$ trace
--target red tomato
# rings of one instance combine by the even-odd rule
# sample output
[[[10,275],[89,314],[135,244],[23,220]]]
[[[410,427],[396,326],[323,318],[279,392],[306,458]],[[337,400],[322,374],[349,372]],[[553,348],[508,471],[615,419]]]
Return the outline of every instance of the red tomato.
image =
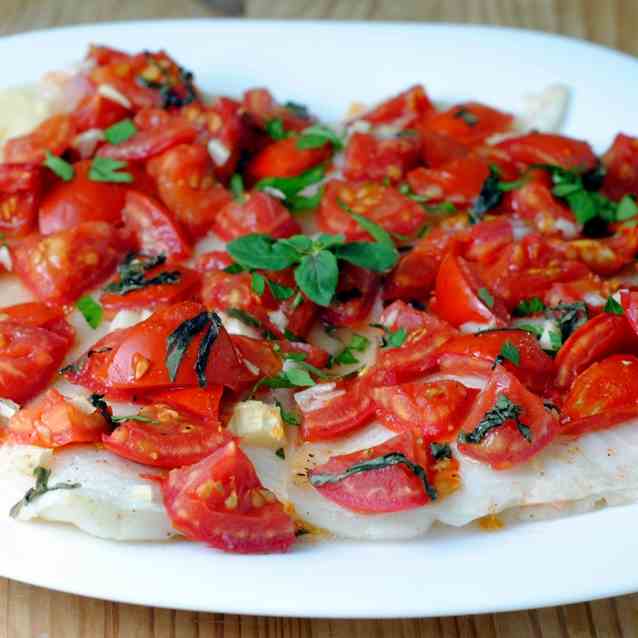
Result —
[[[216,182],[210,157],[205,148],[194,144],[183,144],[174,147],[150,160],[147,165],[148,172],[155,178],[159,194],[163,202],[174,214],[177,219],[189,232],[192,239],[198,239],[209,231],[216,216],[231,200],[231,194]]]
[[[145,160],[158,155],[180,144],[188,144],[194,141],[197,136],[197,130],[190,124],[182,119],[173,118],[161,126],[148,130],[140,130],[129,139],[116,145],[106,144],[99,149],[97,156],[108,157],[112,159],[128,161],[135,160]]]
[[[368,270],[349,264],[341,267],[339,280],[335,297],[331,305],[324,309],[321,314],[322,321],[331,325],[340,327],[345,326],[356,326],[367,319],[380,286],[380,280],[379,276]]]
[[[397,95],[384,101],[366,113],[362,118],[374,125],[391,124],[404,128],[408,128],[426,115],[434,111],[434,108],[422,85],[414,85]]]
[[[309,126],[313,122],[312,118],[302,113],[296,108],[278,105],[269,90],[262,88],[254,88],[246,91],[243,96],[242,104],[242,108],[253,122],[257,125],[263,128],[268,121],[278,118],[282,120],[285,131],[301,131]]]
[[[621,294],[621,303],[623,307],[625,315],[630,325],[638,335],[638,292],[622,291]]]
[[[495,470],[507,469],[527,461],[543,449],[555,438],[559,429],[558,421],[545,407],[541,399],[530,392],[511,374],[502,366],[497,366],[485,388],[480,392],[462,426],[459,436],[458,448],[461,453],[480,462],[488,464]],[[495,408],[505,415],[500,419],[501,423],[491,428],[476,442],[470,438],[478,432],[478,428],[488,414],[495,414]],[[513,409],[518,411],[517,420],[510,410],[502,409],[502,401],[507,402]],[[511,418],[505,418],[509,411]]]
[[[436,462],[429,444],[420,436],[412,432],[405,432],[374,447],[343,455],[333,457],[327,462],[311,470],[309,474],[310,480],[315,483],[315,489],[326,498],[354,512],[374,514],[403,511],[423,506],[454,491],[460,484],[457,460],[446,458]],[[377,469],[355,473],[342,480],[321,485],[316,484],[320,477],[339,475],[355,465],[397,453],[403,455],[407,461],[419,466],[424,473],[427,481],[427,489],[422,478],[404,464],[393,464]]]
[[[423,324],[419,329],[409,333],[401,346],[393,348],[387,347],[380,350],[375,363],[361,378],[363,383],[369,386],[391,386],[418,379],[438,365],[438,350],[447,340],[453,337],[456,333],[447,323],[434,316],[424,313]]]
[[[610,428],[638,416],[638,359],[634,356],[617,354],[593,364],[578,376],[573,382],[562,408],[562,434],[579,435],[592,431]]]
[[[230,201],[217,213],[212,226],[213,232],[226,241],[231,241],[248,233],[262,233],[278,238],[287,237],[301,232],[299,224],[292,217],[290,213],[277,198],[260,191],[255,191],[244,195],[243,201]]]
[[[72,113],[72,120],[76,131],[79,133],[92,129],[105,129],[127,117],[131,111],[119,103],[105,97],[98,93],[87,96],[81,100]]]
[[[408,174],[407,180],[412,190],[416,193],[426,197],[433,202],[447,201],[459,205],[470,205],[478,196],[485,180],[489,175],[489,169],[487,163],[480,159],[472,157],[457,158],[435,169],[417,168]]]
[[[444,380],[430,383],[415,382],[394,386],[374,388],[372,393],[378,417],[387,428],[397,432],[410,431],[417,428],[421,434],[431,440],[451,440],[459,429],[467,410],[467,402],[473,393],[456,381]]]
[[[542,350],[534,336],[524,330],[507,329],[487,331],[476,334],[458,336],[446,341],[439,350],[440,355],[439,364],[442,370],[456,373],[490,377],[496,358],[501,356],[502,364],[512,374],[533,391],[542,394],[548,390],[552,382],[554,371],[552,359]],[[513,345],[521,361],[517,364],[508,359],[501,354],[506,343]]]
[[[323,162],[331,156],[332,148],[331,144],[325,144],[319,148],[305,149],[298,148],[297,144],[299,137],[291,136],[268,145],[249,161],[246,167],[245,176],[249,184],[253,184],[266,177],[292,177],[298,175]]]
[[[70,229],[45,236],[39,235],[30,235],[11,248],[14,270],[23,282],[38,299],[54,303],[70,303],[83,293],[101,282],[112,273],[124,252],[130,248],[130,244],[120,231],[106,223],[97,221],[82,223]]]
[[[427,129],[427,126],[420,126],[420,134],[422,142],[421,147],[421,158],[428,168],[439,168],[445,164],[454,160],[462,158],[468,155],[469,149],[466,145],[457,141],[452,137],[440,134]]]
[[[505,151],[513,161],[524,165],[539,164],[556,165],[569,170],[586,171],[595,167],[597,160],[590,145],[586,142],[557,134],[533,132],[521,136],[504,140],[495,146]]]
[[[190,414],[208,423],[217,423],[219,414],[219,406],[223,391],[223,386],[219,385],[205,388],[193,387],[145,392],[142,396],[133,395],[133,402],[146,402],[156,405],[166,405],[177,410],[181,413]]]
[[[504,132],[510,129],[513,120],[513,116],[477,102],[470,102],[457,105],[446,111],[434,113],[424,119],[422,127],[426,130],[441,135],[447,136],[462,144],[472,146],[481,143],[494,134]]]
[[[11,418],[8,427],[9,439],[15,443],[50,448],[55,448],[74,443],[98,443],[107,428],[106,420],[97,412],[87,414],[72,404],[55,389],[49,389],[42,397],[28,407],[24,408]]]
[[[199,462],[210,454],[230,441],[232,436],[223,430],[219,422],[203,422],[182,414],[165,405],[150,405],[142,408],[138,416],[151,421],[145,422],[133,419],[125,421],[110,434],[102,436],[102,442],[107,449],[120,456],[145,465],[170,469]]]
[[[40,167],[27,164],[7,164],[0,164],[0,232],[8,236],[24,236],[35,230],[38,208],[42,186],[42,173]]]
[[[121,222],[125,197],[128,187],[124,184],[94,181],[89,178],[91,160],[85,160],[74,164],[75,174],[72,180],[68,182],[57,180],[53,186],[46,194],[40,206],[39,219],[39,228],[41,233],[46,235],[70,228],[82,222],[97,221],[102,221],[114,224]]]
[[[384,309],[379,318],[379,323],[388,329],[394,331],[398,330],[402,328],[409,333],[432,325],[432,317],[427,313],[417,309],[410,305],[402,301],[398,300],[389,305]],[[450,326],[447,327],[452,330]]]
[[[137,392],[177,386],[198,386],[198,380],[195,368],[196,357],[204,335],[205,329],[191,339],[182,359],[174,380],[170,380],[166,362],[168,351],[167,337],[184,322],[206,311],[202,305],[192,302],[182,302],[177,304],[159,309],[146,320],[125,330],[125,336],[113,354],[108,369],[107,383],[110,388]],[[242,364],[225,329],[221,326],[211,347],[205,372],[208,385],[223,385],[234,390],[242,389],[254,381],[254,377]],[[101,345],[99,341],[94,347],[96,351]]]
[[[214,547],[228,552],[247,553],[285,552],[295,541],[295,525],[271,492],[263,488],[249,459],[234,441],[230,442],[195,465],[171,471],[163,487],[164,503],[173,526],[191,540],[204,542]]]
[[[467,261],[448,252],[442,262],[436,280],[436,303],[435,312],[442,318],[457,327],[469,322],[482,324],[493,325],[508,318],[507,311],[502,301],[488,290]]]
[[[576,377],[594,362],[617,352],[634,352],[638,346],[638,337],[631,327],[625,316],[603,313],[591,319],[571,334],[560,350],[555,361],[557,371],[556,386],[560,389],[568,389]]]
[[[40,164],[44,161],[47,150],[55,155],[61,155],[70,145],[75,133],[71,117],[65,113],[48,118],[30,133],[22,136],[9,139],[4,146],[4,161],[8,163],[25,163]]]
[[[238,309],[246,312],[262,323],[268,323],[267,309],[264,305],[263,299],[252,290],[252,279],[250,273],[244,272],[236,274],[227,273],[223,271],[211,271],[204,273],[201,294],[202,300],[205,306],[212,310],[226,311],[230,309]]]
[[[334,397],[330,398],[327,403],[315,409],[302,409],[303,418],[301,433],[304,440],[309,441],[317,441],[338,438],[350,433],[371,421],[374,416],[375,410],[371,396],[358,377],[352,380],[340,381],[336,385],[330,384],[320,385],[315,388],[319,390],[325,387],[329,395],[334,392]]]
[[[132,232],[136,238],[140,252],[147,255],[154,255],[163,254],[170,260],[178,261],[187,258],[191,251],[189,240],[185,232],[166,208],[156,200],[139,192],[130,190],[126,195],[122,216],[126,225]]]
[[[602,157],[602,162],[606,170],[603,186],[604,193],[613,200],[620,200],[625,194],[638,194],[638,139],[624,134],[620,132],[615,138],[611,146]]]
[[[66,340],[68,347],[72,344],[75,338],[75,332],[73,328],[67,321],[64,314],[61,309],[43,303],[35,302],[27,302],[3,308],[0,309],[0,321],[8,320],[24,325],[28,325],[43,328],[61,337]]]
[[[59,367],[65,356],[70,344],[68,337],[61,336],[47,329],[11,320],[0,321],[0,396],[21,404],[32,398],[45,388]]]
[[[145,309],[153,310],[159,306],[172,304],[196,297],[201,281],[199,274],[192,270],[183,266],[163,265],[147,271],[144,276],[145,282],[170,274],[178,279],[172,283],[158,283],[120,294],[113,292],[103,292],[100,298],[100,302],[104,309],[107,317],[113,317],[120,309],[132,309],[136,310]],[[113,283],[117,283],[121,280],[119,275],[114,278]]]
[[[463,254],[466,259],[483,263],[490,262],[504,250],[514,242],[514,236],[511,222],[506,219],[495,219],[493,220],[480,222],[469,227],[458,240],[463,242],[464,246]]]
[[[194,265],[194,269],[201,273],[204,273],[209,271],[222,270],[233,264],[233,259],[226,251],[211,251],[199,255],[195,260]]]
[[[566,304],[570,304],[578,302],[585,302],[590,313],[596,313],[602,310],[607,298],[611,292],[607,283],[602,281],[594,275],[585,278],[563,283],[554,283],[544,296],[544,301],[547,306],[556,306],[562,303]]]
[[[625,227],[619,229],[614,236],[598,240],[594,239],[580,239],[569,242],[570,249],[576,252],[579,259],[583,262],[594,272],[600,275],[608,276],[618,273],[621,269],[635,260],[635,256],[638,251],[638,228]]]
[[[399,193],[396,189],[374,182],[366,182],[358,184],[332,179],[326,186],[316,217],[317,226],[324,232],[334,234],[344,234],[348,240],[368,238],[367,232],[359,226],[348,210],[365,216],[384,228],[388,232],[412,237],[421,229],[428,218],[424,210],[418,203]]]
[[[360,133],[356,132],[349,138],[345,152],[345,162],[343,173],[346,178],[353,181],[366,180],[375,180],[382,181],[386,179],[393,183],[399,182],[409,170],[418,164],[419,159],[420,141],[416,135],[387,139],[380,139],[371,134]]]

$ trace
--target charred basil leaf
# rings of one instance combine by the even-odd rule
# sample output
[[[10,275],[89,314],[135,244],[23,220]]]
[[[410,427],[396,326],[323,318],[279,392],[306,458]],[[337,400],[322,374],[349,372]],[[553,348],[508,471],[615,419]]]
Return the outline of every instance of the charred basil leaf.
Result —
[[[483,183],[480,193],[469,212],[469,220],[471,224],[475,224],[481,221],[485,213],[496,207],[501,202],[502,196],[502,192],[499,187],[500,183],[500,176],[498,172],[494,167],[490,166],[490,173]]]
[[[220,322],[219,318],[215,313],[203,312],[180,324],[173,332],[168,335],[167,340],[166,366],[170,381],[174,382],[183,358],[193,339],[201,332],[212,322],[214,317]],[[196,368],[202,367],[206,369],[206,363],[200,362],[200,358],[202,351],[200,346],[196,364]],[[210,348],[210,344],[205,353],[207,357]]]
[[[108,284],[104,289],[105,292],[119,295],[123,295],[149,286],[178,283],[181,279],[181,273],[178,271],[169,271],[163,272],[152,278],[145,278],[146,272],[165,263],[166,259],[165,255],[149,256],[134,253],[130,253],[118,267],[119,280]]]
[[[47,484],[52,470],[39,466],[34,469],[33,474],[36,480],[34,487],[29,489],[21,500],[12,506],[9,513],[12,518],[16,518],[19,514],[23,506],[30,504],[34,500],[38,497],[48,492],[63,489],[75,489],[81,487],[81,483],[60,483],[50,486]]]
[[[207,384],[206,372],[210,350],[218,336],[222,323],[218,315],[214,313],[209,315],[209,322],[208,327],[199,347],[197,356],[195,369],[200,387],[205,388]]]

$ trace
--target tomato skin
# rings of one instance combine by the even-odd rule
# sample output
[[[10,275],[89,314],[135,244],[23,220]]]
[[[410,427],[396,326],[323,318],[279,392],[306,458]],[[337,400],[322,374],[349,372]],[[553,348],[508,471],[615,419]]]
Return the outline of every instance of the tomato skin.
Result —
[[[29,325],[45,329],[57,335],[65,340],[68,347],[74,342],[75,336],[75,332],[73,328],[67,321],[64,314],[61,309],[39,302],[27,302],[7,307],[0,308],[0,321],[9,320],[24,325]]]
[[[190,242],[185,232],[166,208],[156,200],[140,192],[129,190],[126,195],[122,216],[126,225],[136,237],[139,251],[146,255],[165,254],[169,260],[179,261],[188,257],[191,252]]]
[[[52,116],[44,121],[30,133],[19,137],[15,137],[7,141],[3,149],[5,162],[12,163],[40,164],[44,161],[47,150],[54,155],[61,155],[70,145],[75,133],[71,117],[65,114]]]
[[[270,120],[278,118],[283,120],[284,130],[300,132],[314,122],[314,118],[301,116],[294,110],[281,105],[277,103],[268,89],[259,87],[250,89],[244,92],[241,106],[253,123],[259,127],[264,128],[266,123]]]
[[[344,480],[314,487],[322,496],[351,511],[367,514],[376,514],[403,511],[427,505],[431,500],[420,479],[402,465],[394,465],[386,468],[354,474]],[[379,445],[345,455],[331,457],[327,462],[311,470],[309,474],[311,479],[323,474],[340,474],[357,463],[381,457],[390,453],[401,453],[408,459],[425,469],[429,484],[436,490],[438,497],[444,496],[457,488],[460,482],[458,474],[458,462],[454,459],[445,459],[437,463],[433,458],[427,442],[413,431],[409,431],[392,438]]]
[[[622,291],[620,295],[620,300],[624,310],[624,314],[633,330],[638,336],[638,292]]]
[[[147,164],[147,171],[156,181],[159,195],[164,204],[172,211],[177,219],[188,231],[191,239],[198,239],[209,231],[216,216],[232,199],[230,193],[216,182],[210,157],[205,148],[194,144],[180,144],[151,159]]]
[[[443,441],[452,439],[456,434],[467,411],[467,401],[473,394],[459,382],[447,380],[428,383],[414,382],[394,386],[376,387],[372,391],[377,416],[387,428],[397,432],[410,431],[417,428],[421,434],[431,440]]]
[[[380,280],[379,276],[368,270],[348,264],[341,267],[341,271],[335,298],[329,307],[322,310],[321,317],[324,322],[337,327],[350,326],[355,326],[366,320],[370,312],[379,289]]]
[[[266,193],[259,191],[254,191],[244,196],[244,201],[229,201],[217,214],[212,225],[213,232],[225,241],[231,241],[249,233],[263,233],[278,238],[287,237],[302,232],[298,223],[278,199]]]
[[[146,392],[142,394],[132,396],[132,401],[154,405],[160,404],[168,406],[183,414],[192,415],[205,422],[216,426],[219,419],[219,406],[224,388],[220,385],[203,388],[196,388],[190,387]]]
[[[297,147],[298,136],[291,136],[268,145],[249,161],[245,173],[248,184],[253,184],[266,177],[291,177],[296,176],[325,161],[331,156],[332,149],[330,144],[325,144],[319,148],[307,149],[301,149]]]
[[[586,303],[589,314],[596,314],[602,310],[607,298],[611,291],[607,282],[604,282],[594,275],[585,278],[574,280],[569,282],[553,284],[546,293],[543,300],[548,307],[556,306],[562,303],[567,304],[582,302]]]
[[[478,461],[489,465],[496,470],[506,469],[526,462],[549,444],[559,432],[559,421],[544,406],[542,400],[528,390],[511,374],[502,366],[497,366],[484,389],[478,395],[462,426],[458,446],[459,452]],[[519,419],[531,432],[531,442],[528,442],[518,430],[512,419],[488,432],[480,443],[474,444],[465,441],[460,437],[473,431],[487,412],[494,407],[499,395],[504,395],[513,403],[521,408]]]
[[[616,274],[624,267],[633,262],[638,251],[638,228],[621,228],[612,236],[598,240],[592,239],[578,239],[569,243],[570,249],[576,252],[579,259],[583,262],[594,272],[599,275],[608,276]]]
[[[334,234],[344,234],[348,240],[369,239],[367,232],[363,230],[349,212],[342,207],[345,205],[354,212],[369,218],[389,232],[412,237],[420,230],[428,218],[423,208],[416,202],[399,193],[396,189],[374,182],[355,183],[338,180],[331,180],[327,184],[315,219],[318,227],[324,232]]]
[[[196,464],[171,471],[167,479],[162,486],[165,507],[173,525],[189,539],[204,542],[215,548],[234,553],[267,553],[287,551],[295,540],[295,525],[271,492],[263,488],[249,459],[233,440]]]
[[[390,330],[395,331],[402,328],[409,333],[413,332],[419,329],[433,325],[433,318],[425,312],[417,309],[401,300],[398,300],[385,307],[379,318],[379,323]],[[442,321],[440,325],[444,325]],[[447,327],[451,330],[451,326]]]
[[[493,325],[501,320],[506,320],[508,315],[502,301],[495,296],[492,309],[478,297],[478,291],[485,287],[468,262],[449,252],[443,259],[437,275],[435,288],[436,292],[436,303],[435,312],[442,318],[457,327],[470,322]]]
[[[8,427],[9,440],[17,444],[32,445],[49,448],[57,448],[73,443],[95,443],[100,441],[102,435],[108,428],[105,420],[97,411],[88,415],[68,401],[57,390],[52,388],[48,391],[34,403],[24,408],[11,418]]]
[[[233,308],[243,310],[254,316],[258,320],[262,322],[268,322],[266,310],[262,302],[262,298],[252,290],[251,274],[246,272],[233,274],[222,271],[210,271],[203,274],[201,296],[204,304],[208,309],[223,311]]]
[[[198,386],[198,381],[195,371],[195,362],[198,348],[204,336],[202,331],[193,338],[184,356],[174,381],[170,381],[166,366],[167,338],[176,328],[186,320],[192,318],[205,310],[201,304],[187,301],[158,309],[148,319],[125,330],[125,336],[113,354],[108,367],[107,385],[113,389],[139,392],[164,388],[184,386]],[[254,376],[242,365],[225,329],[221,326],[219,333],[210,350],[206,372],[208,385],[223,385],[234,390],[242,389],[254,381]]]
[[[591,319],[572,333],[560,350],[555,360],[557,372],[556,385],[559,389],[568,389],[579,374],[597,360],[618,352],[634,352],[638,346],[638,337],[631,327],[625,316],[603,313]]]
[[[436,169],[451,161],[468,156],[469,148],[464,144],[447,135],[437,133],[428,129],[424,126],[420,126],[419,131],[422,142],[421,147],[421,158],[426,167]]]
[[[27,235],[35,229],[42,188],[42,168],[30,164],[0,163],[0,232],[10,237],[19,237]]]
[[[410,169],[417,165],[419,159],[420,141],[417,136],[403,137],[388,139],[379,139],[371,134],[355,132],[348,141],[345,153],[343,174],[346,178],[353,181],[366,180],[375,180],[382,181],[386,179],[395,184],[401,180]]]
[[[84,292],[101,282],[112,273],[123,254],[131,248],[130,240],[119,230],[104,222],[86,222],[69,229],[45,236],[32,235],[22,240],[11,248],[14,270],[23,282],[39,300],[60,304],[72,302]]]
[[[147,309],[152,310],[162,305],[169,305],[195,297],[202,281],[198,273],[183,266],[163,265],[150,270],[145,273],[145,279],[150,279],[161,275],[166,272],[179,273],[179,281],[171,284],[160,284],[146,287],[123,294],[103,292],[100,298],[100,302],[104,309],[107,317],[113,317],[120,309]],[[119,282],[119,274],[113,281]]]
[[[505,151],[514,162],[524,165],[539,164],[557,165],[568,170],[586,171],[595,167],[597,162],[596,157],[590,145],[586,142],[561,135],[549,133],[532,132],[518,137],[506,139],[496,144],[497,148]]]
[[[504,345],[507,341],[515,347],[520,357],[518,366],[507,359],[503,360],[502,365],[522,383],[535,393],[544,394],[550,389],[554,373],[553,360],[542,350],[534,336],[524,330],[506,329],[489,331],[468,335],[461,335],[446,341],[439,350],[439,364],[442,370],[452,372],[460,370],[467,374],[489,377],[494,367],[496,357],[500,355]]]
[[[301,430],[302,438],[306,441],[320,441],[338,438],[350,433],[362,427],[371,421],[374,417],[375,409],[370,393],[366,391],[364,384],[357,378],[349,381],[339,382],[334,390],[343,392],[322,407],[309,411],[302,411],[303,419]]]
[[[84,97],[76,107],[72,113],[72,119],[76,133],[80,133],[92,129],[104,129],[128,117],[130,111],[126,107],[97,93]]]
[[[201,273],[204,273],[209,271],[222,270],[233,264],[233,258],[225,251],[211,251],[199,255],[195,260],[194,269]]]
[[[75,175],[72,180],[68,182],[57,180],[53,186],[46,194],[41,204],[39,214],[39,229],[41,233],[47,235],[70,228],[80,223],[92,221],[102,221],[114,224],[121,222],[121,216],[127,189],[126,185],[107,182],[99,182],[89,179],[91,160],[84,160],[74,164]]]
[[[561,433],[576,436],[589,432],[613,427],[638,415],[638,358],[632,355],[616,354],[594,363],[575,378],[562,406]]]
[[[45,328],[11,320],[0,321],[0,396],[22,404],[35,396],[46,387],[62,362],[70,345],[69,339]]]
[[[638,193],[638,139],[619,132],[615,137],[611,146],[602,157],[602,162],[606,170],[603,185],[603,192],[613,200],[620,200],[624,195]]]
[[[457,158],[435,169],[421,168],[416,168],[408,174],[407,180],[412,190],[416,193],[427,197],[434,202],[447,201],[457,205],[470,205],[478,196],[485,180],[489,175],[489,169],[487,163],[480,159],[471,157]]]
[[[231,440],[231,435],[224,430],[218,422],[202,422],[182,414],[167,406],[154,404],[140,409],[140,414],[157,422],[146,423],[133,420],[125,421],[111,433],[102,437],[102,442],[107,449],[117,455],[145,465],[169,469],[197,463]]]
[[[513,116],[477,102],[467,102],[453,107],[446,111],[436,112],[425,118],[422,125],[423,130],[449,137],[461,144],[472,146],[483,142],[492,135],[506,131],[511,127]],[[475,121],[467,123],[470,118]],[[460,115],[467,114],[465,118]]]
[[[408,128],[420,119],[434,111],[434,107],[426,93],[422,85],[413,85],[397,95],[386,100],[376,106],[365,114],[362,119],[374,125],[389,124],[400,125],[404,128]]]
[[[505,219],[494,219],[496,220],[484,221],[471,226],[456,239],[463,244],[463,253],[466,260],[483,263],[490,263],[505,249],[515,241],[511,223]]]

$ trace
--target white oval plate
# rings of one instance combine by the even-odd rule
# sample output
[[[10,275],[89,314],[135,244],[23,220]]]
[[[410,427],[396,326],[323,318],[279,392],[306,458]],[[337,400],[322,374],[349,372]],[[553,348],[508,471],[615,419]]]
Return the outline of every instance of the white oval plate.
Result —
[[[416,542],[388,543],[329,542],[301,545],[288,555],[248,556],[226,555],[193,543],[149,544],[104,542],[62,525],[21,525],[3,516],[0,520],[0,575],[82,595],[140,604],[216,612],[319,617],[410,617],[489,612],[554,605],[638,591],[638,577],[634,557],[638,555],[637,506],[628,506],[550,522],[521,525],[492,534],[473,529],[434,534]],[[132,50],[164,48],[195,73],[199,84],[208,91],[235,94],[250,86],[266,85],[280,98],[304,102],[325,119],[341,118],[351,100],[370,102],[421,81],[435,99],[449,101],[475,98],[515,111],[521,109],[521,97],[556,81],[570,84],[574,98],[565,131],[591,140],[600,152],[618,130],[637,134],[634,104],[638,103],[637,65],[634,59],[606,49],[564,38],[516,30],[446,25],[225,21],[201,20],[97,25],[33,33],[0,39],[1,84],[8,85],[35,80],[44,72],[78,61],[91,41]]]

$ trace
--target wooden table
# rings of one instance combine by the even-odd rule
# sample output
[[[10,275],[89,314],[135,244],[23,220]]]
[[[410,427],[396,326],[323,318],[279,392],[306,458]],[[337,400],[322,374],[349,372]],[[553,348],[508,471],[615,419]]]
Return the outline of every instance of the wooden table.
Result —
[[[440,619],[383,621],[346,621],[273,619],[184,612],[138,607],[73,596],[0,579],[0,638],[282,638],[340,638],[344,637],[377,638],[627,638],[638,636],[638,595],[563,607],[525,612]],[[0,34],[74,23],[119,19],[229,15],[263,18],[319,18],[471,22],[523,27],[572,35],[638,54],[638,3],[634,0],[389,0],[188,0],[47,0],[0,0]]]

